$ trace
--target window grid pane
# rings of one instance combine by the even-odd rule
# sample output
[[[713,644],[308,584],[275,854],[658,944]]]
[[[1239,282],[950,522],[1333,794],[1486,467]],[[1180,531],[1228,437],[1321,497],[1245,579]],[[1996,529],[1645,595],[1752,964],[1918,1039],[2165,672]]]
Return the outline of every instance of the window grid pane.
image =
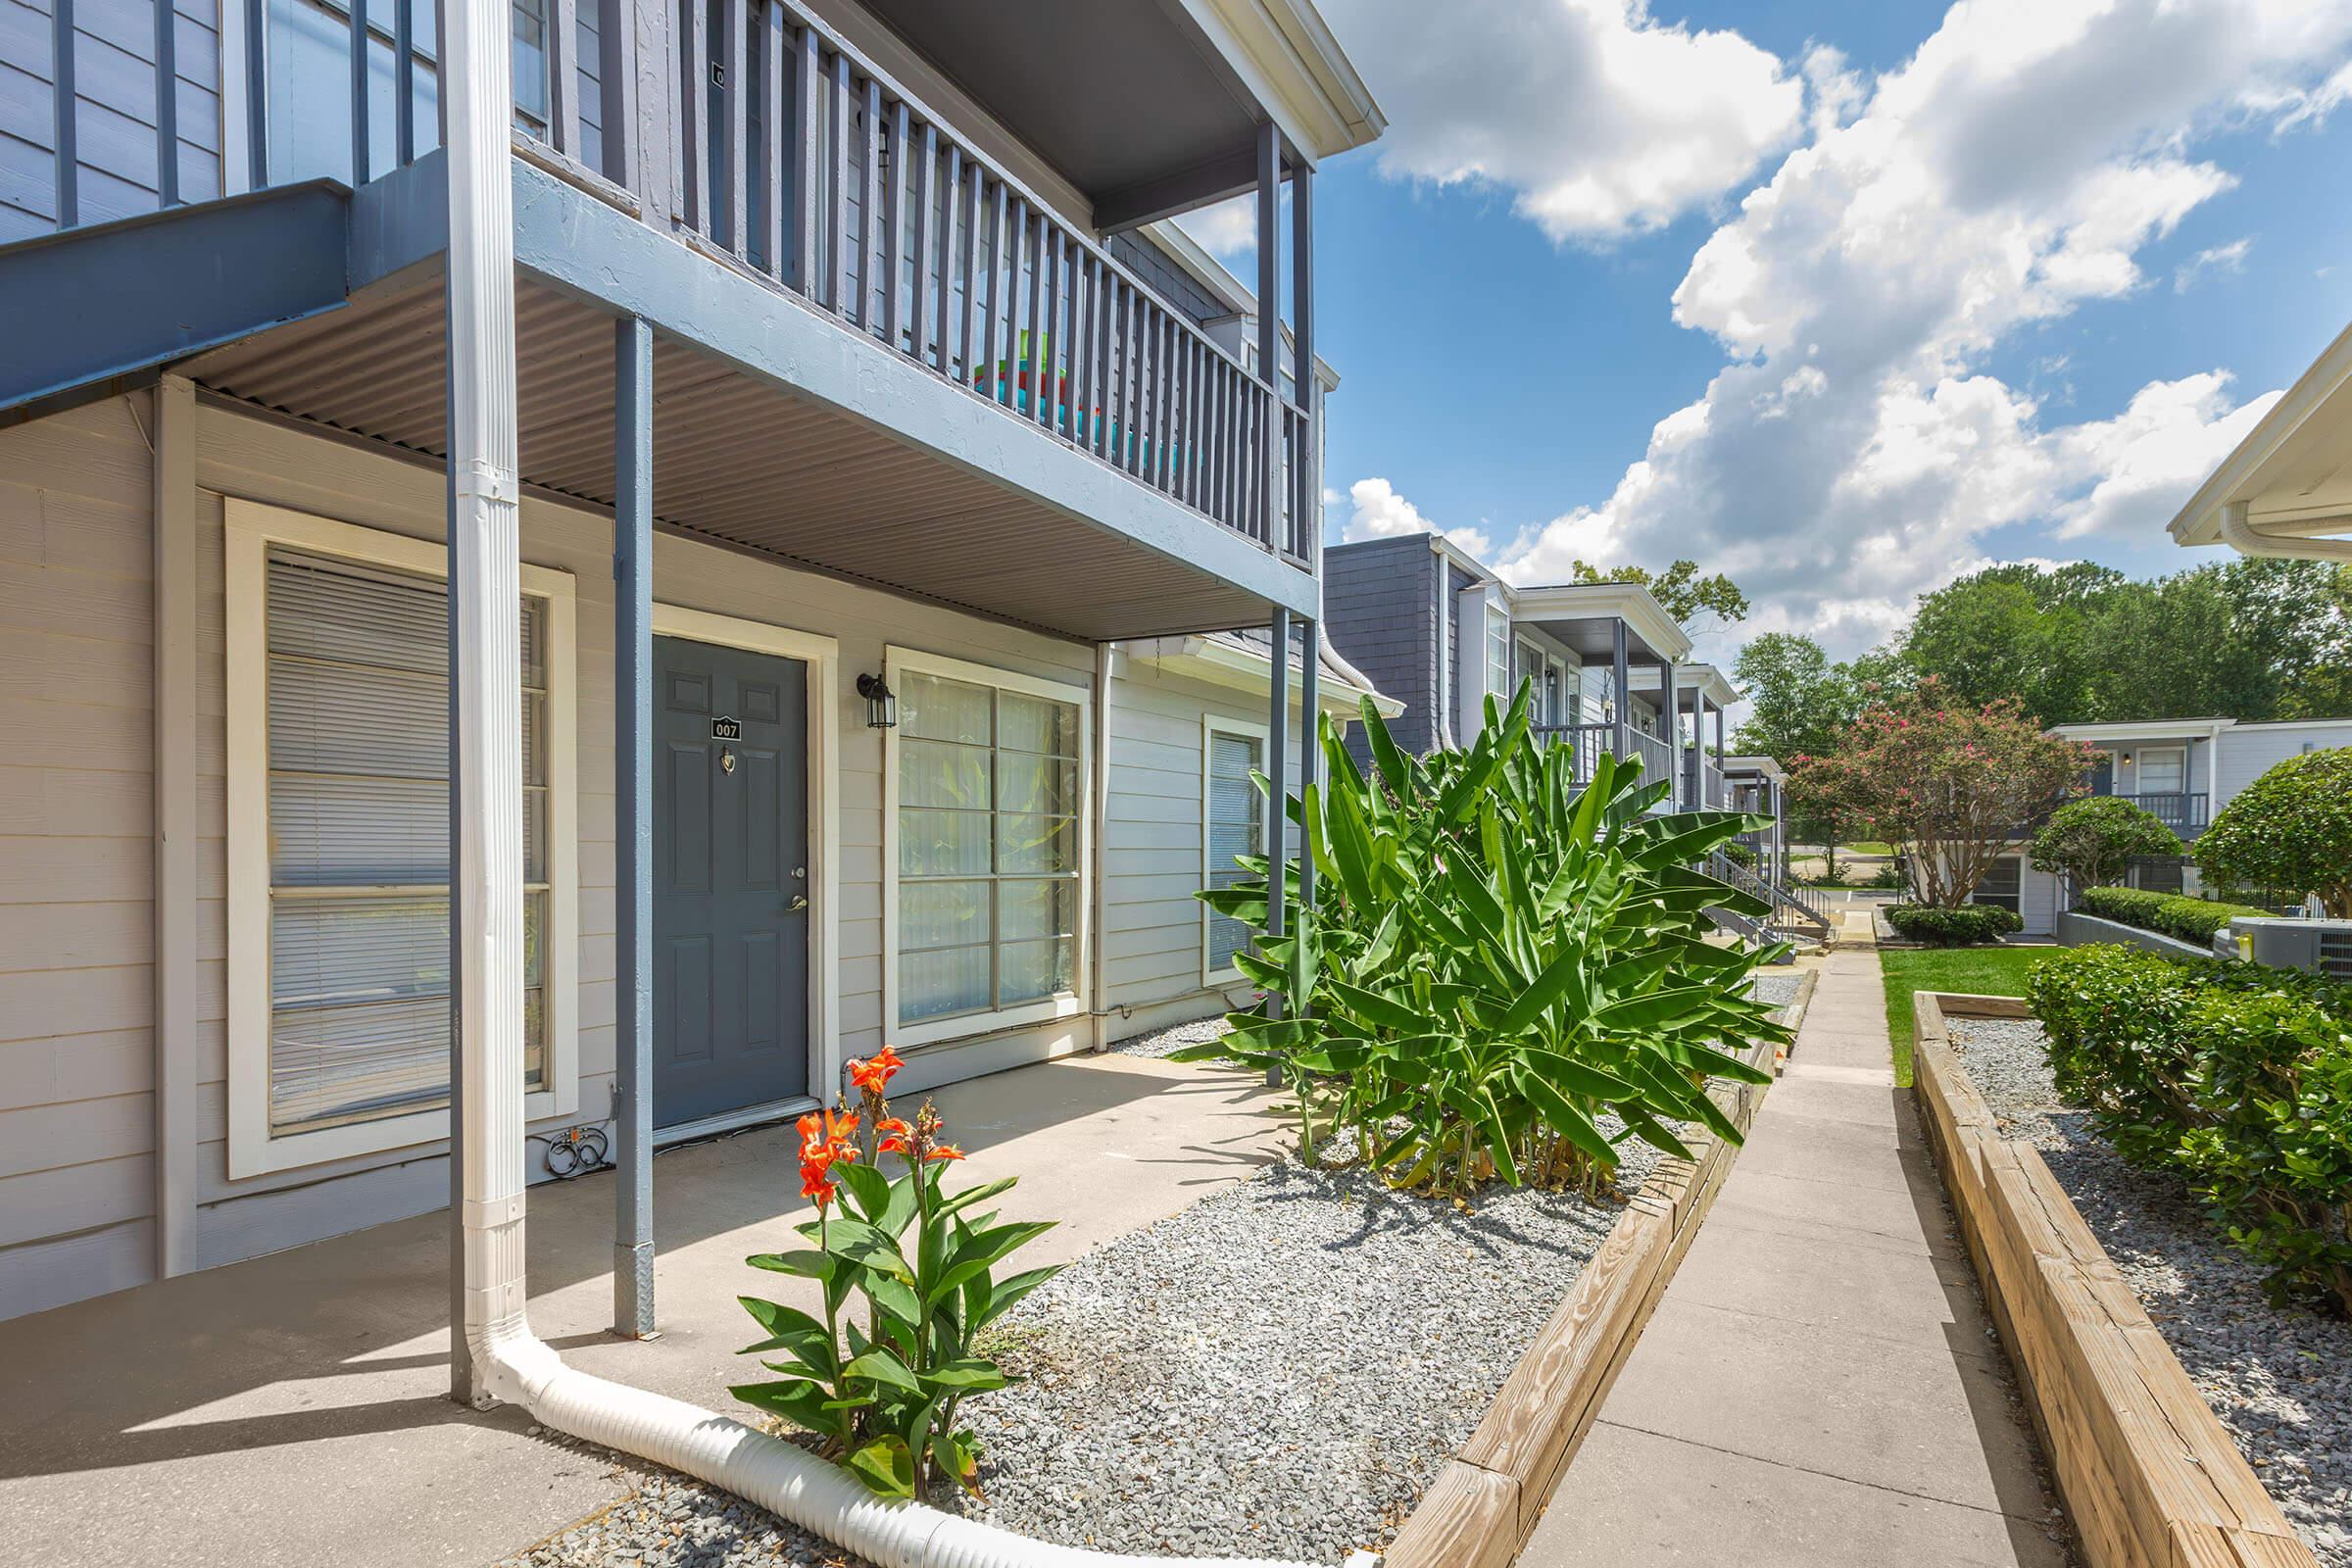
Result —
[[[265,592],[270,776],[271,1033],[268,1097],[271,1134],[317,1130],[448,1105],[449,1003],[446,589],[438,580],[288,551],[271,552]],[[522,689],[525,1080],[531,1090],[546,1087],[545,935],[548,917],[549,790],[545,601],[523,598],[518,668]]]
[[[1079,711],[1075,705],[942,676],[909,672],[903,680],[897,746],[900,1024],[991,1011],[1074,991],[1078,880]]]
[[[1236,862],[1237,856],[1263,854],[1264,798],[1250,776],[1252,770],[1261,767],[1262,744],[1256,737],[1211,731],[1209,742],[1208,792],[1205,808],[1205,831],[1208,849],[1208,888],[1231,887],[1249,876]],[[1250,930],[1243,921],[1211,912],[1206,919],[1206,969],[1212,974],[1232,968],[1234,955],[1249,950]]]

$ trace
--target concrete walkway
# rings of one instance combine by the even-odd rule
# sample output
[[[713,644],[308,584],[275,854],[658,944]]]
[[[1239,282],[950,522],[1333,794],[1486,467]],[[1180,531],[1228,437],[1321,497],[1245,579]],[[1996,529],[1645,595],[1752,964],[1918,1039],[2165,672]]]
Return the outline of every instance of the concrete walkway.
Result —
[[[1786,1074],[1772,1090],[1719,1198],[1521,1557],[1522,1567],[1739,1562],[1744,1568],[1963,1564],[2064,1565],[2069,1553],[2050,1534],[2052,1501],[2038,1480],[2034,1440],[1981,1308],[1906,1091],[1893,1089],[1880,968],[1865,925],[1825,963]]]

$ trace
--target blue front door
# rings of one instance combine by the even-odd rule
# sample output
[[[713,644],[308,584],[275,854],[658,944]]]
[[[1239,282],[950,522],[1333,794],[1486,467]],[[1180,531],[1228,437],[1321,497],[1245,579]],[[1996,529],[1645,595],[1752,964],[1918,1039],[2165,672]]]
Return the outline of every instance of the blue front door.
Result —
[[[668,1127],[804,1096],[808,1086],[807,666],[801,662],[675,638],[655,640],[655,955],[654,1118]]]

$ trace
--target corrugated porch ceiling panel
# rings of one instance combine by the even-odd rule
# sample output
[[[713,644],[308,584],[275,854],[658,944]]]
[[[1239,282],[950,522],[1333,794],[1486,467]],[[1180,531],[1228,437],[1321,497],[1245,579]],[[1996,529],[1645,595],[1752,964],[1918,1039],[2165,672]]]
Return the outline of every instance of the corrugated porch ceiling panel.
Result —
[[[825,407],[792,395],[679,342],[657,340],[655,374],[656,514],[667,526],[953,607],[1092,641],[1259,623],[1266,609],[1250,595],[1200,570],[1034,502],[987,477]],[[443,452],[445,377],[438,281],[202,355],[185,368],[200,383],[268,408],[437,457]],[[527,282],[517,286],[516,324],[521,466],[527,483],[609,506],[613,492],[612,318],[570,297]]]

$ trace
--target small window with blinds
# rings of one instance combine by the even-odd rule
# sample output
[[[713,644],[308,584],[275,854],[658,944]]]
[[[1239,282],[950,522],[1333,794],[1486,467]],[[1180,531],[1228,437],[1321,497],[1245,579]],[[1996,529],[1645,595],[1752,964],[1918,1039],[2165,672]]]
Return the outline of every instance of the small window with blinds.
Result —
[[[915,669],[893,673],[901,718],[896,730],[897,1022],[903,1026],[988,1015],[1076,994],[1081,892],[1081,710],[1077,703]]]
[[[1205,886],[1212,890],[1233,886],[1249,876],[1237,863],[1237,857],[1265,854],[1265,799],[1251,779],[1252,770],[1262,770],[1264,741],[1256,734],[1211,728],[1206,731],[1204,811]],[[1209,979],[1235,970],[1234,956],[1250,948],[1250,930],[1243,921],[1205,909],[1203,975]]]
[[[448,660],[447,592],[439,580],[276,546],[267,556],[266,598],[269,896],[268,1127],[272,1138],[443,1108],[449,1103],[450,1021]],[[517,676],[522,691],[525,1075],[530,1090],[544,1088],[548,1061],[545,952],[550,891],[547,602],[524,596]]]

